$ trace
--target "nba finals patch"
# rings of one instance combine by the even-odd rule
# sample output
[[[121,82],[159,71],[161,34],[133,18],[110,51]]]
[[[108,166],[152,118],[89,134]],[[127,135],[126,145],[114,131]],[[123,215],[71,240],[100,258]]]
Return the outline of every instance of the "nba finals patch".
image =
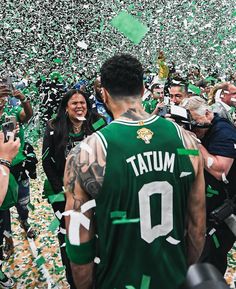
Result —
[[[146,128],[142,128],[137,131],[138,136],[137,137],[138,139],[142,139],[146,144],[149,144],[151,139],[152,139],[154,133],[150,130]]]
[[[144,124],[144,121],[140,121],[137,123],[141,126],[145,125]]]

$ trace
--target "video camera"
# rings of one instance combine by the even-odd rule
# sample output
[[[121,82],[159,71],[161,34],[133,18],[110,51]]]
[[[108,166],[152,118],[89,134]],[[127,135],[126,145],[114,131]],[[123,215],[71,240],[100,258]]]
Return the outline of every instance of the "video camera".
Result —
[[[226,199],[222,205],[214,210],[210,213],[210,221],[212,221],[217,224],[221,224],[222,223],[230,216],[235,213],[236,213],[236,206],[233,199]]]
[[[171,118],[175,120],[175,122],[187,130],[191,131],[192,130],[195,128],[208,128],[212,125],[208,123],[198,123],[194,120],[193,120],[189,111],[189,110],[186,109],[182,107],[175,105],[166,105],[162,107],[159,107],[157,116],[166,117],[164,116],[169,115],[169,118]]]
[[[188,270],[185,282],[178,288],[180,289],[229,289],[229,287],[226,283],[222,275],[212,264],[204,263],[196,263],[198,264],[191,265]]]

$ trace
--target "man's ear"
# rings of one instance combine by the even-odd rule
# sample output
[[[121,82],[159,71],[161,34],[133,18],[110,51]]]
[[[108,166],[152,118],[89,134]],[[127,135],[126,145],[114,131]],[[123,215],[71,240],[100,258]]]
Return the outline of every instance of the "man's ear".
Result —
[[[103,86],[101,89],[102,99],[105,104],[107,103],[109,95],[109,93]]]
[[[143,97],[145,90],[144,84],[142,87],[141,93],[141,97]]]
[[[212,119],[212,111],[208,110],[207,108],[205,114],[205,115],[207,119],[211,121]]]

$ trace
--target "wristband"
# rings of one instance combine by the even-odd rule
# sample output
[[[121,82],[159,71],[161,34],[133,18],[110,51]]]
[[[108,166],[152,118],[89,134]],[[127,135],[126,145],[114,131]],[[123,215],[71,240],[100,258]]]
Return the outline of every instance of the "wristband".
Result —
[[[72,245],[69,240],[67,236],[65,236],[66,246],[66,252],[69,259],[72,262],[79,265],[87,264],[93,261],[95,257],[96,241],[96,237],[95,237],[91,240],[85,243],[81,243],[80,245]]]
[[[8,161],[1,158],[0,159],[0,165],[3,165],[9,169],[10,169],[11,165],[12,164]]]

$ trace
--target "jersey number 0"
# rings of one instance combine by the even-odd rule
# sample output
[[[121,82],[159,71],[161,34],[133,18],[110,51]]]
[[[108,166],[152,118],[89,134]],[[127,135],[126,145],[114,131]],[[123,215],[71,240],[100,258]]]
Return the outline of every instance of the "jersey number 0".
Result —
[[[173,189],[172,185],[165,181],[155,181],[157,182],[152,182],[144,185],[139,192],[139,199],[140,221],[141,237],[148,243],[153,242],[157,237],[164,236],[171,232],[173,228]],[[155,225],[157,226],[152,227],[151,222],[151,214],[150,197],[155,194],[161,194],[161,224]]]

